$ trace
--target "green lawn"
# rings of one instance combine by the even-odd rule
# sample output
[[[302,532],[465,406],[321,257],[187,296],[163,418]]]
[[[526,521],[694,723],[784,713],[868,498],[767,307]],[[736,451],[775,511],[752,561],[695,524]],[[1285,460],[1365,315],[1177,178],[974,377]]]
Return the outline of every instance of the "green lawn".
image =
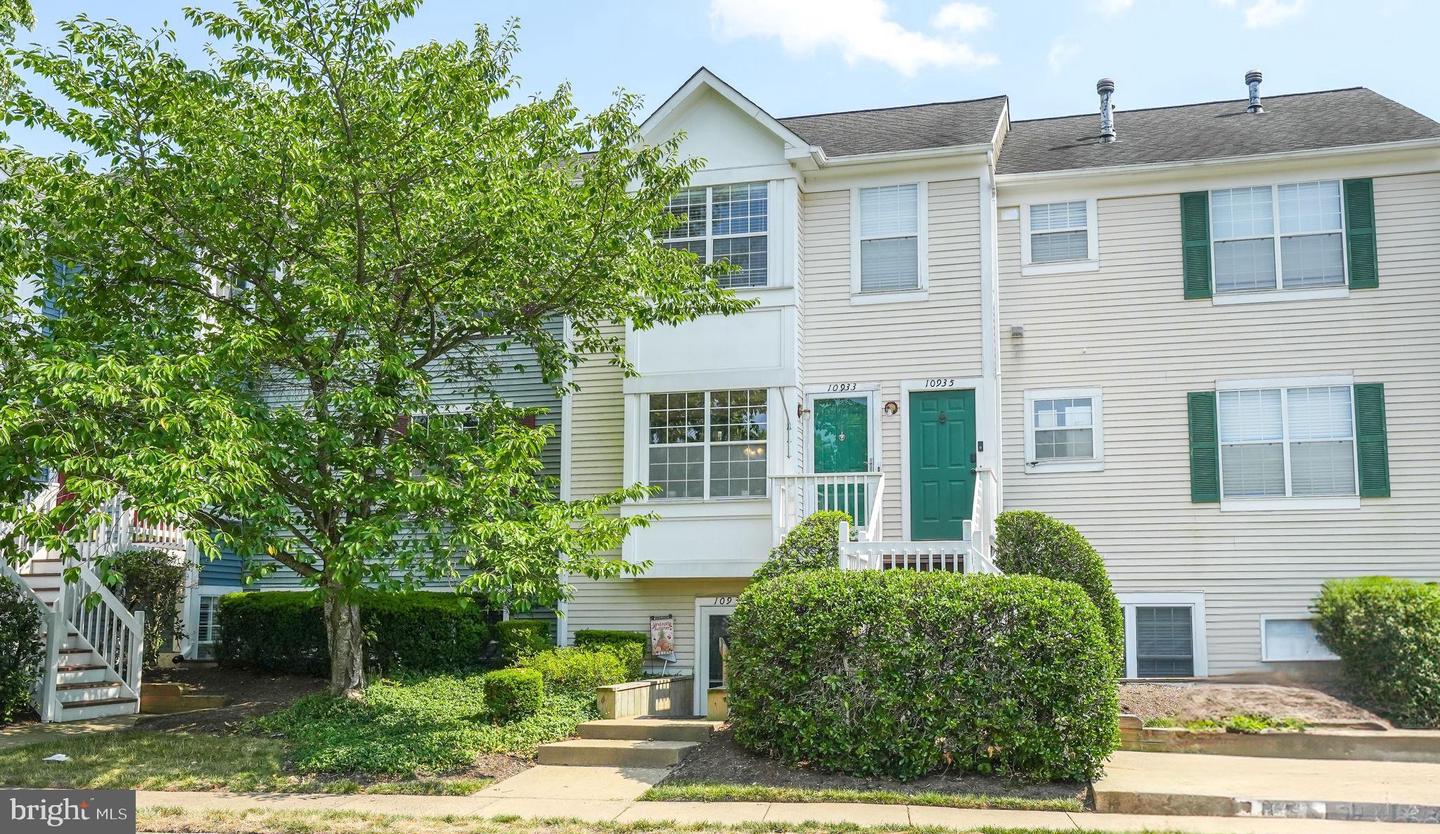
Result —
[[[550,696],[539,714],[508,724],[494,724],[486,713],[478,676],[447,676],[373,683],[362,701],[312,696],[257,721],[242,734],[219,735],[133,730],[62,737],[23,747],[0,750],[0,785],[16,787],[70,787],[105,789],[359,792],[462,795],[475,792],[490,781],[466,774],[481,753],[531,755],[539,744],[569,737],[579,723],[596,716],[592,700],[560,695]],[[41,760],[57,752],[71,757],[68,763],[47,763]]]
[[[881,790],[819,789],[702,783],[661,784],[650,789],[640,799],[652,801],[745,802],[785,802],[804,803],[827,802],[924,805],[955,808],[1060,811],[1084,811],[1082,804],[1077,799],[1037,799],[996,795],[952,794],[937,792],[918,792],[913,794]]]

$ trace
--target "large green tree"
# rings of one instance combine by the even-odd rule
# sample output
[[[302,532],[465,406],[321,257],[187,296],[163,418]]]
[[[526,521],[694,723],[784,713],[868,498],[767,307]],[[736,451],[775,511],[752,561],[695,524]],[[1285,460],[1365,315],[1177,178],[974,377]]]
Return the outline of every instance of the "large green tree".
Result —
[[[581,356],[621,351],[612,321],[645,328],[744,309],[693,257],[655,243],[672,219],[665,205],[695,169],[671,144],[647,146],[637,140],[637,100],[625,94],[594,116],[579,114],[568,91],[514,102],[515,27],[495,36],[478,26],[472,41],[396,49],[386,35],[420,0],[241,0],[231,14],[187,8],[185,18],[213,39],[207,66],[190,66],[176,54],[172,31],[140,34],[123,25],[80,18],[62,25],[62,44],[14,53],[20,68],[54,86],[54,98],[22,91],[7,117],[55,132],[84,151],[72,156],[14,161],[5,173],[22,188],[4,273],[51,275],[47,289],[66,313],[38,343],[28,397],[48,427],[36,445],[86,507],[122,489],[143,516],[186,519],[211,553],[217,541],[271,557],[324,595],[335,693],[354,693],[365,686],[358,604],[365,586],[400,588],[447,576],[498,604],[551,604],[564,594],[563,573],[610,576],[632,568],[604,557],[636,522],[613,512],[638,486],[590,500],[560,502],[540,475],[540,449],[551,434],[494,394],[518,347],[533,350],[534,366],[557,384]],[[438,384],[464,388],[476,405],[463,415],[435,403]],[[564,316],[568,339],[553,326]]]

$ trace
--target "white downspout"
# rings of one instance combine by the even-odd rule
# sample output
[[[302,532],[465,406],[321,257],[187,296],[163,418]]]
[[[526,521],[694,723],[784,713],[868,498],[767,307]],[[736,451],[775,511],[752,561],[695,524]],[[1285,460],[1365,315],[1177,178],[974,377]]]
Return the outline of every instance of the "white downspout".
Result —
[[[981,175],[980,190],[980,229],[981,245],[980,272],[981,290],[983,403],[981,413],[979,436],[985,449],[977,454],[977,465],[990,467],[994,471],[996,487],[993,505],[997,512],[1003,508],[1002,431],[1002,391],[999,346],[999,280],[997,227],[998,213],[994,174],[995,154],[991,149]]]

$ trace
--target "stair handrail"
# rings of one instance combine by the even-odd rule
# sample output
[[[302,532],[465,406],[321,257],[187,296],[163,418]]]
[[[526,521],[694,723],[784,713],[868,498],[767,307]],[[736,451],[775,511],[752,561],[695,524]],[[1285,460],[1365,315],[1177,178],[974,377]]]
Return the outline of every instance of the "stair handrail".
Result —
[[[993,545],[996,511],[995,505],[999,490],[998,475],[989,467],[981,466],[974,469],[976,477],[971,516],[969,546],[966,553],[965,573],[969,574],[980,573],[1003,574],[993,561]]]
[[[129,611],[85,561],[70,565],[79,570],[75,581],[63,583],[55,606],[70,628],[87,641],[97,656],[138,696],[143,662],[144,611]],[[106,555],[96,551],[95,557]]]
[[[883,502],[885,482],[885,477],[883,471],[878,475],[873,491],[873,495],[869,496],[867,509],[869,515],[865,529],[858,533],[863,541],[878,541],[880,536],[880,522],[883,515]]]

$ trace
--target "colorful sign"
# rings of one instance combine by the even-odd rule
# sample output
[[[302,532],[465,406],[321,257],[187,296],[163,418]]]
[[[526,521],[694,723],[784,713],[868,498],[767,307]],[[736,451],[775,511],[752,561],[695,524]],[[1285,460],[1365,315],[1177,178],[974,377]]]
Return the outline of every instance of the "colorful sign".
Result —
[[[650,616],[649,630],[650,640],[650,654],[656,658],[671,662],[677,661],[674,626],[674,615]]]

